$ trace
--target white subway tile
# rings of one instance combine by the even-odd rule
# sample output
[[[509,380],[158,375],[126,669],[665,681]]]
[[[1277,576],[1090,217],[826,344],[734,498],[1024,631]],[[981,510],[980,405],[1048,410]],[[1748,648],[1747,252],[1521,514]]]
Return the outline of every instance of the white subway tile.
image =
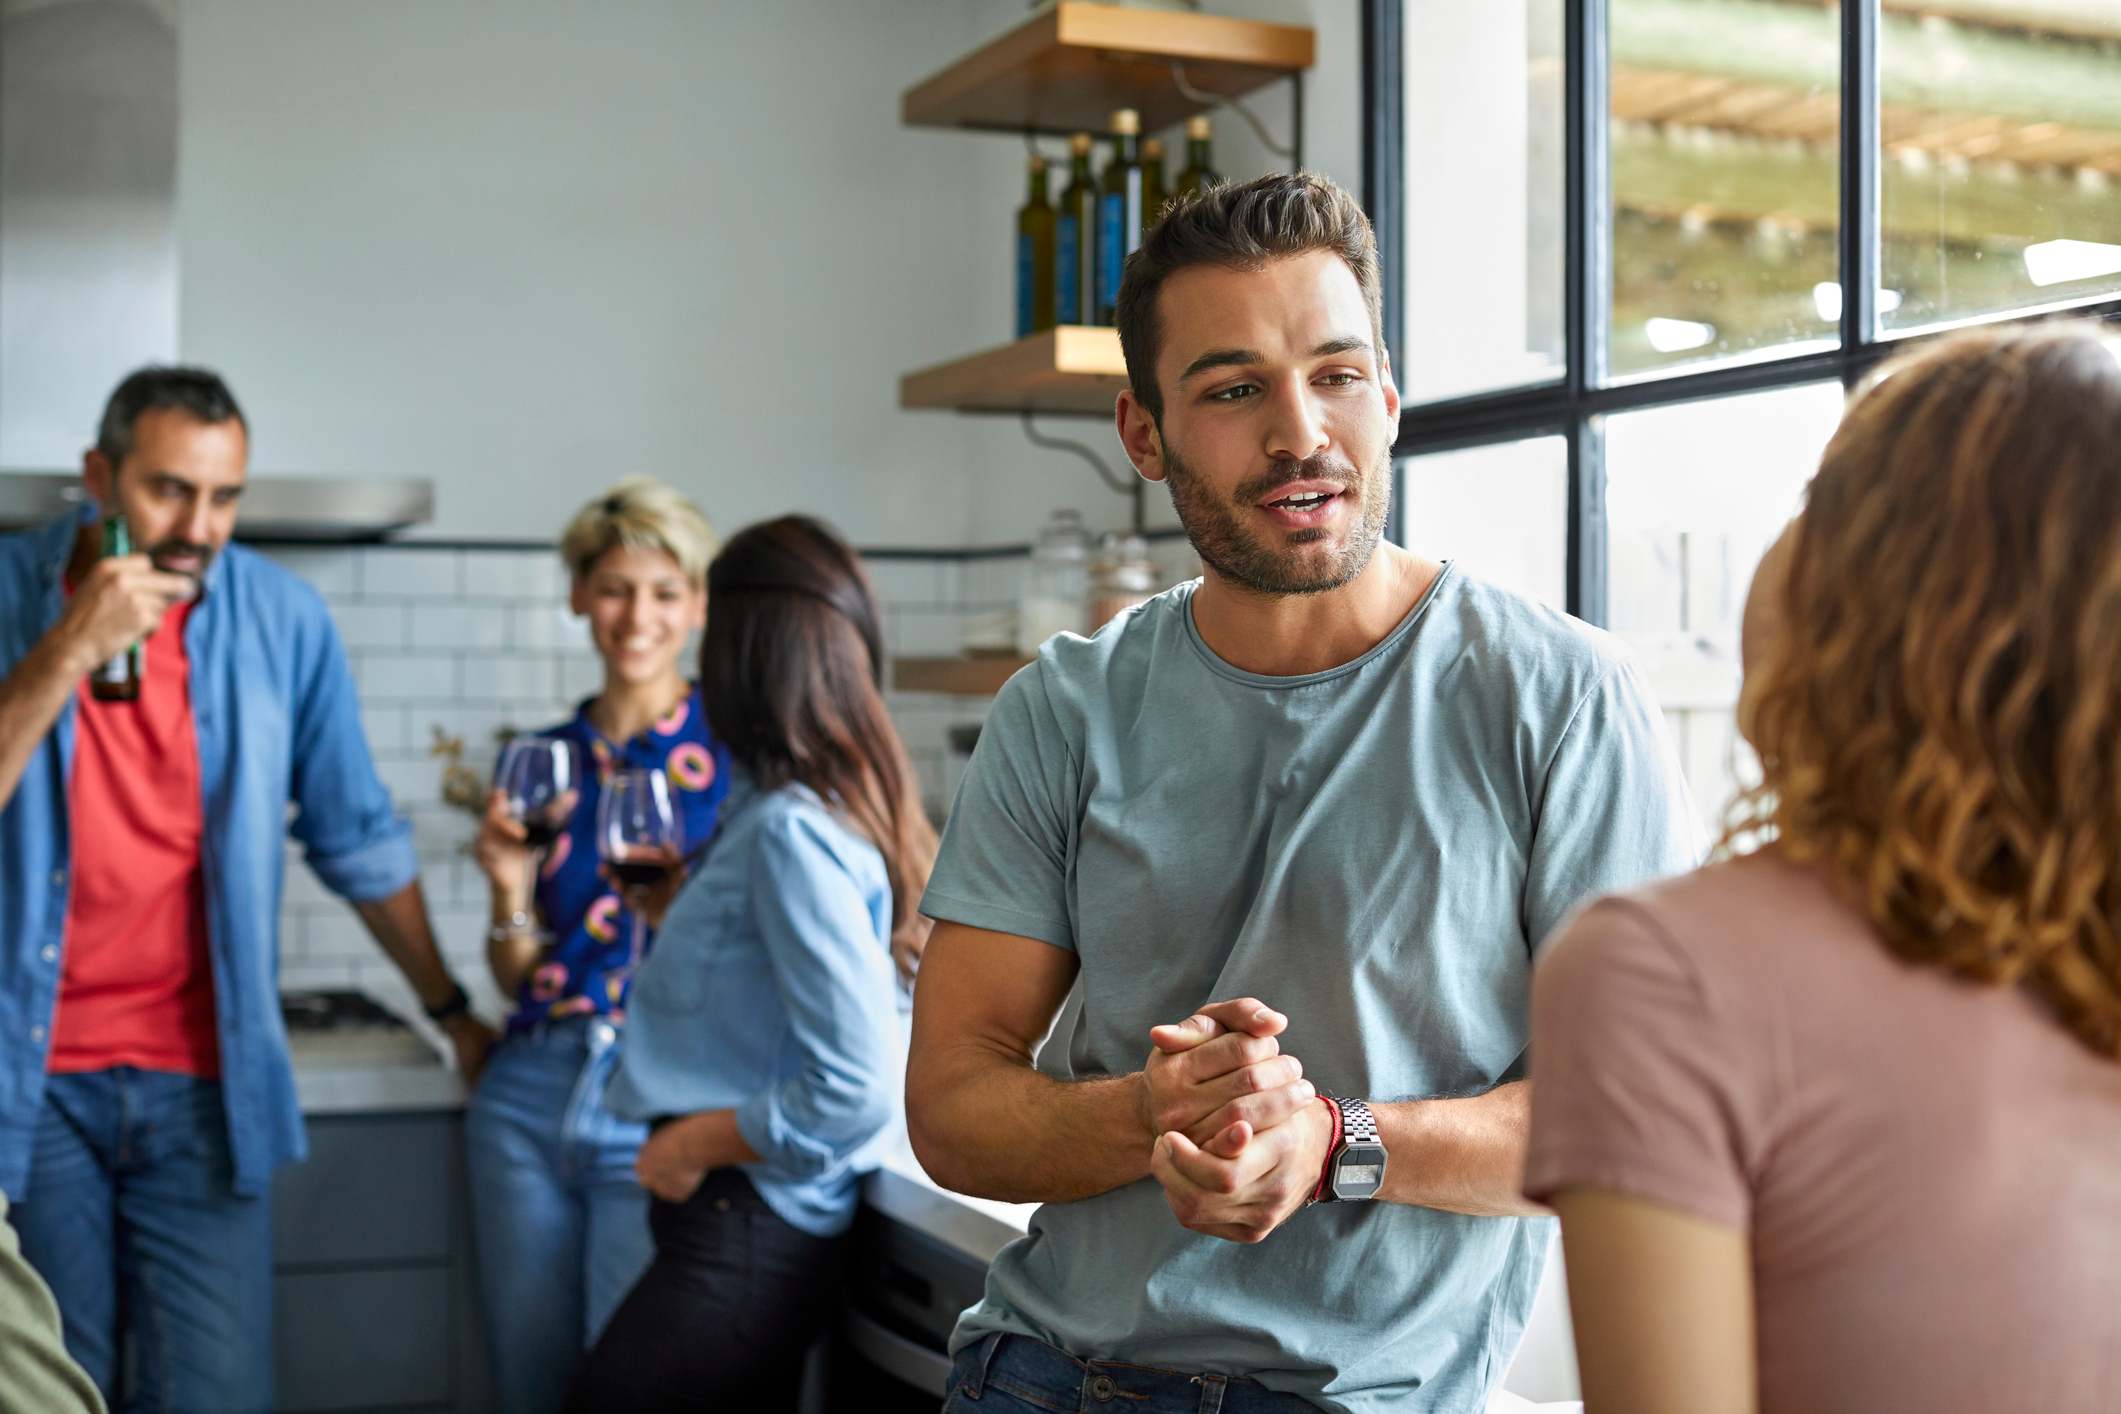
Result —
[[[284,568],[296,574],[327,597],[353,594],[358,588],[358,552],[348,548],[273,547],[262,552]]]
[[[507,704],[523,701],[544,702],[551,697],[553,690],[553,655],[541,652],[508,652],[504,653],[466,653],[457,657],[458,701]]]
[[[560,601],[510,605],[507,611],[509,623],[509,646],[521,649],[557,650],[579,650],[586,641],[587,633],[583,620],[576,616]]]
[[[332,962],[321,963],[304,959],[297,964],[284,960],[279,977],[279,987],[282,992],[341,990],[354,985],[354,968],[348,964]]]
[[[565,598],[568,587],[567,576],[556,551],[472,550],[464,553],[464,593],[471,598],[498,598],[516,600],[552,600]]]
[[[401,752],[417,748],[408,724],[407,708],[391,705],[363,706],[362,717],[364,732],[371,751],[376,753]]]
[[[508,641],[509,609],[501,604],[417,604],[409,609],[410,646],[415,649],[492,650],[505,647]]]
[[[316,914],[307,920],[307,937],[304,955],[309,962],[332,962],[357,964],[384,956],[379,945],[358,916],[347,906],[333,912]]]
[[[455,697],[455,657],[438,653],[422,655],[363,652],[354,656],[354,673],[358,689],[365,704],[450,702]]]
[[[455,550],[390,547],[375,547],[361,550],[360,592],[368,598],[393,597],[432,599],[456,599],[463,594],[463,553]]]
[[[336,600],[331,603],[331,613],[343,642],[350,651],[367,649],[401,651],[407,646],[406,609],[403,604]]]
[[[575,702],[601,691],[603,682],[603,669],[601,661],[592,653],[583,652],[568,655],[560,659],[557,682],[562,701]],[[690,660],[680,658],[681,664]]]
[[[953,609],[903,610],[886,618],[886,641],[892,656],[917,657],[953,656],[962,649],[963,632],[960,614]]]

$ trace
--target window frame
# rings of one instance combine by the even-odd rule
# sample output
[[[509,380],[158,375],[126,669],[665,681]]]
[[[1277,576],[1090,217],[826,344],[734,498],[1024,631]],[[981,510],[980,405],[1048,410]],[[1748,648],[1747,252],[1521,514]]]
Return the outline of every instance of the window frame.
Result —
[[[1402,406],[1387,535],[1403,542],[1399,465],[1407,458],[1550,435],[1565,437],[1568,453],[1567,610],[1601,627],[1609,620],[1604,416],[1832,379],[1851,389],[1879,362],[1908,346],[1965,327],[2093,317],[2121,323],[2121,294],[2048,309],[2011,312],[1914,333],[1882,333],[1878,325],[1880,140],[1878,58],[1879,0],[1841,0],[1841,82],[1839,278],[1843,296],[1837,347],[1759,356],[1721,366],[1648,373],[1614,384],[1605,378],[1611,271],[1610,246],[1608,45],[1611,0],[1564,0],[1564,368],[1558,381]],[[1377,232],[1386,348],[1400,348],[1406,335],[1404,233],[1408,221],[1403,57],[1404,7],[1444,0],[1363,0],[1364,200]]]

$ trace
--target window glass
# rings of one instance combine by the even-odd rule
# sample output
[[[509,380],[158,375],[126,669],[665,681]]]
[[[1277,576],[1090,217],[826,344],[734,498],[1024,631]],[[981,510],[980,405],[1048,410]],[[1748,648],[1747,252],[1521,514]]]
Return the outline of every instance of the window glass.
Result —
[[[1733,716],[1739,681],[1739,623],[1754,567],[1800,505],[1801,496],[1839,419],[1844,397],[1839,383],[1823,383],[1613,416],[1606,419],[1609,626],[1630,644],[1665,712],[1703,820],[1714,836],[1740,778],[1751,779],[1752,755],[1736,738]]]
[[[2102,0],[1939,0],[1935,3],[1889,3],[1880,22],[1881,326],[1902,330],[2121,292],[2121,5]]]
[[[1611,322],[1608,365],[1616,377],[1838,344],[1840,25],[1838,5],[1808,0],[1610,0]]]
[[[1567,491],[1567,446],[1564,438],[1552,436],[1407,459],[1402,468],[1401,502],[1405,544],[1430,559],[1455,561],[1463,571],[1563,609],[1566,605]]]
[[[1406,349],[1392,351],[1406,401],[1421,402],[1557,379],[1563,367],[1563,0],[1494,0],[1479,4],[1406,4],[1404,14]]]

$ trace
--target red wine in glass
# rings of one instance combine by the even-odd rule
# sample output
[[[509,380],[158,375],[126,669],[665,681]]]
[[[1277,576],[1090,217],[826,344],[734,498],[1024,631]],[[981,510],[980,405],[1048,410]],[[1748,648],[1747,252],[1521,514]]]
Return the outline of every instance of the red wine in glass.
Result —
[[[668,777],[659,768],[616,772],[605,785],[599,805],[597,838],[600,856],[610,872],[624,885],[659,883],[681,857],[682,837],[679,817]],[[630,943],[631,963],[637,964],[644,947],[644,924],[638,912],[633,912]]]
[[[523,828],[530,855],[525,865],[527,895],[535,897],[537,854],[549,848],[564,827],[578,795],[581,772],[581,758],[572,741],[540,737],[519,737],[509,742],[495,771],[494,785],[502,792],[509,812]]]

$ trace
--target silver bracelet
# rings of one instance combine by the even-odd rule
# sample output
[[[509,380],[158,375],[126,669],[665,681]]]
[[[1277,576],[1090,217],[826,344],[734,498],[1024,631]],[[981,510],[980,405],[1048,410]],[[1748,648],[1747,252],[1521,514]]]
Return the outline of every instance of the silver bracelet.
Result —
[[[488,940],[492,943],[501,943],[513,937],[535,933],[535,921],[530,914],[522,910],[515,910],[504,923],[495,925],[489,929]]]

